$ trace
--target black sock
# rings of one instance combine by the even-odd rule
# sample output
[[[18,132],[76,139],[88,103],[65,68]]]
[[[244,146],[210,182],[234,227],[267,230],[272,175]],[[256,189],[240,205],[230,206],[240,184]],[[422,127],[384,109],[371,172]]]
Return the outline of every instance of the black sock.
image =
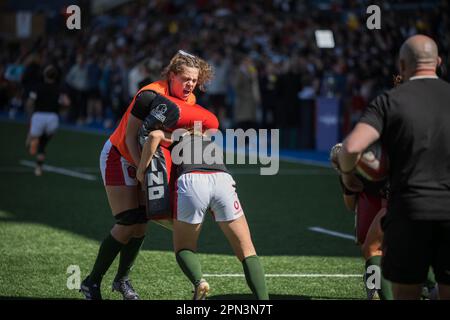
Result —
[[[140,238],[131,238],[127,244],[123,246],[120,252],[120,257],[118,270],[116,275],[114,281],[117,281],[128,276],[133,266],[135,260],[139,252],[144,240],[145,236]]]
[[[100,284],[104,275],[105,274],[120,251],[124,244],[118,241],[110,234],[103,240],[100,246],[98,254],[92,270],[89,276],[89,281],[92,283]]]

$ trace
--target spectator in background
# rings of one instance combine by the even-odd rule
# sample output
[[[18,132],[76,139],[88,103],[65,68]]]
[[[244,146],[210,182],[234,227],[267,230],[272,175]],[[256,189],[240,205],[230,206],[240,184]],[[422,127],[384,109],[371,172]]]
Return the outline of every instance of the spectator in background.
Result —
[[[9,82],[5,79],[4,74],[4,69],[3,65],[0,64],[0,111],[1,111],[5,110],[9,101],[9,89],[8,91]]]
[[[110,88],[111,90],[109,95],[111,102],[111,109],[113,114],[114,122],[120,119],[125,109],[126,104],[125,95],[128,96],[128,93],[124,92],[123,80],[122,76],[123,74],[116,58],[112,63],[110,73]]]
[[[300,119],[300,102],[298,98],[298,93],[302,88],[302,75],[300,69],[300,65],[297,57],[295,56],[284,61],[282,65],[282,73],[278,82],[278,98],[280,102],[277,106],[276,117],[277,126],[282,129],[281,132],[281,146],[284,148],[288,148],[293,149],[297,147],[298,139],[298,135],[297,128],[299,127]]]
[[[144,61],[139,63],[130,70],[128,74],[128,94],[130,98],[134,97],[135,93],[141,88],[140,83],[149,76],[147,67],[146,66],[147,61]]]
[[[101,98],[102,104],[104,111],[105,120],[104,121],[104,127],[108,128],[112,127],[114,123],[114,119],[112,107],[111,92],[111,85],[112,63],[112,59],[108,59],[105,61],[100,61],[102,73],[99,82],[99,91]]]
[[[227,116],[226,96],[229,84],[229,74],[231,69],[230,62],[224,55],[221,51],[217,51],[212,54],[210,61],[209,61],[213,68],[214,72],[214,77],[208,87],[208,99],[209,103],[207,104],[211,110],[218,118],[220,123],[226,128],[230,126],[229,121],[226,116]]]
[[[275,63],[268,59],[267,59],[260,68],[261,72],[259,74],[259,85],[261,93],[262,121],[262,126],[265,128],[271,128],[275,126],[274,121],[274,113],[277,108],[278,98],[278,92],[277,92],[279,77]]]
[[[87,110],[87,95],[89,87],[88,74],[88,66],[85,62],[85,59],[82,55],[78,55],[76,59],[76,64],[71,67],[69,72],[66,77],[66,81],[70,88],[71,93],[70,96],[72,102],[71,114],[70,112],[69,118],[71,121],[75,121],[79,124],[83,124],[85,122]]]
[[[234,76],[232,82],[235,93],[234,116],[235,126],[244,130],[251,128],[257,128],[257,109],[259,108],[261,100],[258,79],[258,72],[251,58],[247,56],[242,56],[238,66],[234,67]]]
[[[17,106],[12,111],[20,110],[22,95],[20,63],[25,53],[39,54],[42,64],[52,62],[66,75],[71,68],[72,55],[81,49],[87,56],[95,52],[102,64],[109,58],[114,62],[114,72],[108,71],[111,93],[108,111],[114,110],[115,118],[119,119],[123,112],[122,108],[129,100],[128,76],[135,63],[147,57],[158,60],[182,46],[194,52],[208,52],[210,56],[215,52],[223,51],[224,60],[233,60],[236,50],[251,58],[258,67],[258,73],[262,73],[268,59],[278,67],[284,61],[300,59],[301,75],[306,70],[314,77],[329,87],[323,92],[349,100],[354,93],[369,101],[379,92],[390,86],[390,74],[395,68],[395,45],[416,32],[422,32],[440,40],[439,44],[442,53],[444,69],[448,69],[449,53],[449,1],[439,0],[432,2],[422,0],[412,2],[409,7],[392,5],[394,1],[378,2],[381,7],[390,6],[389,10],[383,10],[383,32],[367,32],[365,23],[366,15],[362,1],[338,3],[332,7],[320,6],[315,2],[286,1],[240,2],[219,1],[201,2],[196,1],[154,2],[130,2],[116,7],[113,14],[108,12],[100,16],[92,16],[92,25],[77,31],[77,37],[68,36],[57,28],[51,33],[30,46],[26,42],[16,43],[0,39],[0,63],[6,69],[8,102]],[[334,49],[317,49],[313,32],[320,27],[333,30],[336,45]],[[352,80],[342,76],[352,74],[361,90],[344,90]],[[286,119],[280,118],[279,109],[275,114],[275,127],[286,127]],[[291,71],[287,68],[277,69],[279,79]],[[284,87],[279,85],[273,94],[284,96]],[[233,101],[233,90],[228,90],[226,98],[229,103]],[[220,47],[211,48],[211,44],[216,42],[221,38]],[[298,91],[292,93],[288,99],[295,99]],[[80,110],[79,104],[75,102],[74,112]],[[159,78],[157,74],[149,77],[153,81]],[[158,43],[158,50],[154,50],[153,43]],[[267,118],[268,113],[264,111],[263,118]],[[442,78],[449,79],[445,73]],[[144,30],[153,30],[149,34]],[[325,71],[332,73],[325,76]]]
[[[34,90],[38,84],[42,82],[42,73],[40,59],[37,54],[31,54],[26,60],[24,64],[25,66],[24,72],[21,81],[23,89],[23,97],[25,101],[29,95],[30,91]],[[56,82],[59,79],[55,79]]]
[[[160,70],[162,69],[162,65],[161,61],[155,58],[150,58],[145,61],[144,65],[146,70],[146,77],[139,82],[138,87],[141,88],[149,84],[158,80],[160,75]]]
[[[93,56],[90,60],[87,65],[88,82],[87,105],[87,117],[86,121],[88,125],[95,121],[98,124],[102,122],[103,116],[103,109],[102,100],[100,92],[100,82],[102,74],[102,71],[99,65],[97,56]]]

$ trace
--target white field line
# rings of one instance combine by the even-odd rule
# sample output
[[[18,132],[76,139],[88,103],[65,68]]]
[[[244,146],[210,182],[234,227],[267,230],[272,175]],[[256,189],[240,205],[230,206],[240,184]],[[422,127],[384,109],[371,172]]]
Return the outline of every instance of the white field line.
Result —
[[[326,176],[335,175],[335,173],[331,171],[318,169],[280,169],[278,173],[275,175],[288,175],[311,176]],[[232,174],[241,175],[255,175],[260,173],[260,169],[245,168],[241,169],[236,169],[232,168],[230,170]]]
[[[325,162],[317,160],[303,159],[291,156],[284,156],[278,155],[280,156],[272,156],[270,160],[286,161],[284,162],[296,163],[314,166],[322,168],[331,168],[331,164],[327,161]],[[234,159],[238,156],[244,155],[248,157],[253,156],[259,157],[258,152],[253,148],[246,151],[246,149],[241,147],[237,147],[235,151],[230,151],[224,150],[224,157],[231,155],[230,157],[236,161],[238,160]],[[268,161],[268,157],[263,155],[263,159],[266,163]],[[220,144],[219,147],[223,147]],[[245,162],[247,163],[248,158]],[[263,166],[268,166],[267,164]]]
[[[29,173],[33,171],[28,168],[28,164],[24,164],[21,166],[0,166],[0,173]],[[67,168],[63,168],[70,170],[82,173],[99,173],[100,169],[97,167],[69,167]]]
[[[48,165],[43,165],[43,171],[46,171],[60,174],[64,175],[78,178],[91,181],[95,181],[97,180],[97,176],[79,172],[59,167]],[[20,164],[24,166],[34,168],[36,163],[32,161],[22,160],[21,159]]]
[[[303,164],[313,166],[324,168],[331,168],[331,165],[326,161],[322,161],[306,159],[301,159],[296,157],[290,156],[279,156],[278,159],[286,162]],[[88,134],[98,135],[107,137],[111,133],[103,132],[103,130],[80,128],[73,125],[63,125],[59,128],[64,131],[79,132],[83,133]],[[14,120],[4,119],[0,119],[0,122],[9,122],[22,123],[26,123],[26,122]],[[236,152],[232,153],[239,154],[245,153],[243,148],[238,147]],[[255,154],[255,150],[250,150],[250,154]],[[249,156],[249,154],[245,155]]]
[[[326,176],[335,175],[335,173],[327,170],[317,169],[290,169],[281,169],[276,175],[287,175],[310,176]],[[259,174],[260,170],[255,168],[244,168],[240,169],[239,168],[235,169],[230,169],[230,173],[237,175],[254,175]],[[6,166],[4,167],[0,167],[0,173],[29,173],[30,170],[22,167],[16,166]],[[71,167],[70,169],[66,168],[62,168],[62,169],[80,173],[82,174],[89,173],[98,173],[100,168],[94,167]],[[25,162],[21,165],[34,168],[35,165],[31,166],[31,161],[22,160]],[[49,166],[44,165],[44,168]]]
[[[336,237],[355,241],[356,240],[354,236],[352,235],[334,231],[332,230],[325,229],[320,227],[309,227],[308,230],[315,232],[321,233]]]
[[[288,278],[292,277],[305,278],[322,278],[320,277],[327,278],[346,278],[361,277],[361,274],[313,274],[302,273],[298,274],[266,274],[265,277],[284,277]],[[242,274],[204,274],[205,277],[243,277],[246,275]]]

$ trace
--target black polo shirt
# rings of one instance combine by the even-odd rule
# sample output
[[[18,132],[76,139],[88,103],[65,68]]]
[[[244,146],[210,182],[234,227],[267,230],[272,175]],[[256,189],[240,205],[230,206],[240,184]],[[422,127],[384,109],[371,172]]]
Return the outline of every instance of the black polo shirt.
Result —
[[[60,107],[59,103],[59,99],[61,90],[58,84],[54,83],[40,83],[34,91],[30,91],[29,97],[35,100],[34,105],[34,112],[52,112],[57,113]]]
[[[223,152],[222,148],[215,146],[213,142],[201,136],[193,135],[183,136],[177,144],[177,151],[172,156],[172,161],[176,166],[177,178],[183,174],[198,171],[203,172],[225,172],[229,173],[225,165],[223,157]],[[187,162],[178,163],[174,158],[178,156],[183,158],[179,160],[187,160]],[[189,155],[184,155],[183,150],[189,150]],[[204,157],[209,157],[212,156],[210,160]]]
[[[389,216],[405,215],[418,220],[450,220],[450,84],[440,79],[428,78],[421,78],[407,81],[399,86],[382,94],[373,100],[362,115],[360,122],[367,123],[373,127],[380,133],[382,142],[388,152],[390,163],[390,182],[391,186],[388,210]]]

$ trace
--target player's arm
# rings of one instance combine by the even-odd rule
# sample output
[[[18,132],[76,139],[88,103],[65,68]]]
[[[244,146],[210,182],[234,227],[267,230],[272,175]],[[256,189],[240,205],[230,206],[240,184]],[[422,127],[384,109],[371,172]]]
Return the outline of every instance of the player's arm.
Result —
[[[35,102],[37,98],[37,93],[32,91],[29,94],[29,95],[25,104],[25,107],[28,114],[31,114],[33,111]]]
[[[350,189],[344,184],[342,175],[340,175],[339,178],[340,185],[342,190],[344,203],[348,210],[354,212],[354,211],[356,207],[356,201],[358,194],[358,192],[354,192],[356,191]],[[351,178],[357,180],[354,182],[355,184],[361,181],[356,177],[352,173]],[[358,191],[362,191],[362,187],[361,189]]]
[[[69,107],[71,105],[71,101],[69,97],[66,93],[61,93],[59,97],[58,102],[61,106],[65,107]]]
[[[356,198],[358,192],[362,191],[363,187],[362,183],[354,174],[344,175],[342,174],[339,167],[338,158],[339,155],[342,151],[342,143],[338,143],[333,146],[330,152],[330,159],[332,167],[339,173],[339,181],[343,195],[343,199],[346,206],[350,211],[354,211],[356,204]],[[353,187],[350,189],[347,187],[343,180],[345,178],[351,179],[351,181],[346,181]]]
[[[140,162],[140,157],[141,159],[138,140],[138,131],[141,126],[143,121],[138,118],[132,114],[130,114],[128,120],[126,131],[126,136],[125,141],[129,152],[132,158],[135,165],[138,165]]]
[[[344,141],[341,150],[338,155],[339,167],[341,171],[344,175],[350,173],[354,170],[357,163],[362,152],[370,145],[378,139],[379,139],[380,135],[378,131],[375,128],[368,124],[359,122],[355,127],[349,135]]]
[[[379,139],[381,134],[384,130],[387,108],[389,99],[387,93],[383,93],[376,98],[368,105],[358,123],[343,143],[342,150],[340,153],[338,158],[340,171],[345,174],[353,171],[362,152],[374,142]]]
[[[144,175],[147,168],[157,149],[160,144],[164,146],[170,146],[172,142],[170,133],[164,132],[161,130],[154,130],[149,133],[148,138],[144,144],[142,150],[140,161],[138,167],[137,174],[137,178],[142,184],[144,181]]]
[[[138,135],[139,130],[146,119],[146,117],[150,111],[150,107],[156,96],[156,94],[152,91],[143,91],[138,94],[135,99],[134,104],[130,113],[128,120],[126,131],[126,144],[135,165],[139,165],[140,161],[140,148],[139,144]]]
[[[343,197],[344,203],[347,209],[350,211],[354,212],[356,207],[356,195],[348,195],[344,194]]]

